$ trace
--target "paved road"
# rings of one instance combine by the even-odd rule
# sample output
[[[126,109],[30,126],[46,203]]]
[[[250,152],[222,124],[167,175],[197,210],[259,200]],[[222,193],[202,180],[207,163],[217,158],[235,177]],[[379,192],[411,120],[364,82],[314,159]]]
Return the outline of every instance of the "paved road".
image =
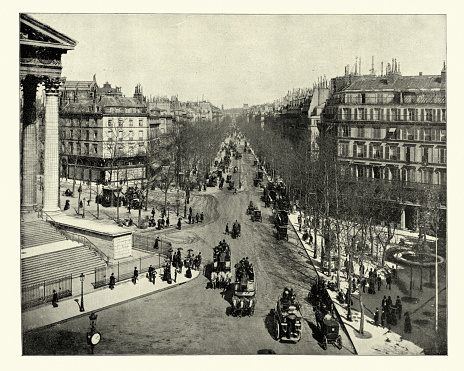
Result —
[[[208,279],[202,276],[185,285],[111,308],[100,312],[97,327],[104,337],[94,352],[98,354],[256,354],[263,349],[271,349],[278,354],[309,354],[348,355],[354,352],[346,336],[342,334],[345,347],[341,350],[330,346],[326,352],[319,346],[317,330],[313,333],[314,314],[310,305],[305,299],[315,274],[293,231],[289,233],[289,241],[277,241],[274,235],[271,210],[265,208],[259,199],[260,193],[253,185],[253,180],[256,171],[251,154],[245,154],[240,162],[243,189],[236,195],[225,189],[205,198],[203,205],[205,214],[215,217],[202,226],[169,234],[176,248],[185,242],[184,249],[193,248],[195,252],[202,251],[204,264],[212,260],[212,247],[224,238],[231,244],[232,265],[245,256],[254,264],[257,283],[257,303],[255,313],[252,317],[238,318],[228,315],[228,296],[222,297],[221,291],[208,288]],[[85,335],[88,325],[88,318],[75,319],[37,332],[26,334],[23,340],[25,354],[87,354],[89,350],[85,342]],[[304,317],[302,339],[298,344],[276,342],[273,337],[274,330],[271,311],[284,286],[293,287],[301,304]],[[263,213],[263,222],[252,222],[245,211],[251,199],[258,204]],[[224,234],[226,221],[230,227],[236,219],[242,224],[242,237],[234,240]],[[238,186],[238,174],[231,175]]]

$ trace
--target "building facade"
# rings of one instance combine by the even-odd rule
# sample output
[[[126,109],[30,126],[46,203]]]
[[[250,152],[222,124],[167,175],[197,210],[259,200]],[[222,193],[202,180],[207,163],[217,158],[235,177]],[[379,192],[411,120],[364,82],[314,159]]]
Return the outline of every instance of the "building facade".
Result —
[[[120,92],[120,88],[113,88],[107,83],[100,89],[96,83],[72,82],[63,86],[61,90],[61,104],[59,118],[60,122],[61,162],[61,175],[66,178],[97,181],[103,184],[140,181],[144,179],[147,165],[146,150],[149,137],[149,128],[147,107],[141,94],[141,87],[137,85],[134,97],[124,97]],[[85,85],[90,88],[83,94]]]
[[[325,130],[331,130],[338,143],[338,159],[341,175],[353,179],[379,180],[400,184],[411,191],[411,195],[418,184],[425,185],[439,192],[442,208],[446,209],[446,66],[444,65],[440,75],[426,76],[421,73],[417,76],[402,76],[394,60],[387,68],[386,74],[381,76],[369,75],[365,76],[344,74],[345,76],[331,80],[331,94],[322,116],[322,124]],[[417,205],[411,196],[401,205],[402,210],[400,224],[402,228],[416,229]]]

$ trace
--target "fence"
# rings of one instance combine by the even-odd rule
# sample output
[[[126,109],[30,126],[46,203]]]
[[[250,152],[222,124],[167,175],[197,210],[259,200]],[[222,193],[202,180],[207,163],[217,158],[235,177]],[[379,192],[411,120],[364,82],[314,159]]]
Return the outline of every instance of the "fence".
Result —
[[[130,260],[129,261],[108,263],[107,267],[96,268],[94,272],[94,280],[93,284],[94,288],[97,288],[105,286],[109,284],[109,278],[113,272],[114,274],[116,282],[122,281],[133,277],[134,269],[136,266],[140,276],[141,275],[147,272],[150,265],[157,269],[165,265],[165,260],[170,254],[171,243],[160,239],[156,251],[153,247],[154,241],[153,236],[133,235],[133,248],[148,251],[155,254]]]
[[[56,290],[59,299],[70,296],[72,296],[72,275],[67,276],[52,280],[44,280],[43,282],[22,287],[21,292],[21,296],[22,310],[53,301],[52,300],[53,294],[53,290]]]

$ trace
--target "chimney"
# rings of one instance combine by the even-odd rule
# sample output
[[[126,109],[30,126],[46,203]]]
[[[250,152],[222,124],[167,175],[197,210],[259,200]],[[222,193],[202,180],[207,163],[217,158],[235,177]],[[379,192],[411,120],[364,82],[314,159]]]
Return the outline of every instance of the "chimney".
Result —
[[[422,72],[419,72],[419,76],[422,76]]]
[[[361,56],[359,59],[359,75],[361,75]]]
[[[381,63],[381,67],[380,76],[383,76],[383,60]]]

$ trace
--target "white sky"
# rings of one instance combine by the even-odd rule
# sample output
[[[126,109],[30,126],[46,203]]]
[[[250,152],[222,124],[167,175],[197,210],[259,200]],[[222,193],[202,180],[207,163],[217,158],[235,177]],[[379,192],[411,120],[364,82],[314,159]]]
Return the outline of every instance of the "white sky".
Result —
[[[439,74],[446,56],[446,16],[442,15],[242,15],[154,14],[29,14],[77,41],[76,49],[63,56],[63,75],[70,80],[91,80],[95,73],[99,86],[107,81],[121,87],[125,96],[132,96],[136,83],[141,83],[145,95],[178,95],[181,101],[206,98],[219,107],[241,107],[243,103],[254,104],[269,102],[281,97],[293,88],[311,87],[318,77],[325,74],[328,79],[343,74],[345,65],[354,66],[356,57],[362,58],[362,73],[367,73],[375,56],[375,69],[380,73],[380,62],[384,60],[384,67],[395,57],[400,64],[403,75],[430,74]]]

